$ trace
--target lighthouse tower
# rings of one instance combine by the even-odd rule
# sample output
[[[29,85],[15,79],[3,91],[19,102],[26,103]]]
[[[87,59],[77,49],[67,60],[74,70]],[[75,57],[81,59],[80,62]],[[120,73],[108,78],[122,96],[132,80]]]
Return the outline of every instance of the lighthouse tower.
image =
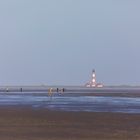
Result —
[[[96,74],[94,69],[92,72],[92,76],[91,87],[96,87]]]
[[[90,80],[87,84],[86,82],[86,87],[91,87],[102,88],[103,86],[103,84],[101,83],[96,83],[96,76],[95,69],[93,69],[92,74],[91,82]]]

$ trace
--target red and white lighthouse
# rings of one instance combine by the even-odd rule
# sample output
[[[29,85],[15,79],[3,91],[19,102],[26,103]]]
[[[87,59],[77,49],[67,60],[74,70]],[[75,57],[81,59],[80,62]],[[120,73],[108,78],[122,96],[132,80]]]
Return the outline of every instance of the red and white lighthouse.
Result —
[[[92,72],[92,76],[91,87],[96,87],[96,74],[94,69]]]
[[[104,86],[100,83],[97,83],[96,80],[96,74],[95,69],[93,69],[92,74],[91,81],[86,84],[86,87],[102,87]]]

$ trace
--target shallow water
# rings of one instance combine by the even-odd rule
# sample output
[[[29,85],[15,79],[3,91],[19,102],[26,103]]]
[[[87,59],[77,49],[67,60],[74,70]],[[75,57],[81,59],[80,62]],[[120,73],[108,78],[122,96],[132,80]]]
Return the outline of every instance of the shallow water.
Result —
[[[136,98],[120,97],[107,97],[101,96],[103,97],[93,96],[70,96],[56,95],[52,97],[48,97],[47,93],[46,96],[36,95],[37,96],[31,95],[23,94],[21,95],[0,95],[0,106],[14,106],[25,105],[30,106],[35,109],[46,108],[52,110],[71,111],[77,111],[96,112],[113,112],[132,113],[140,113],[140,98]]]

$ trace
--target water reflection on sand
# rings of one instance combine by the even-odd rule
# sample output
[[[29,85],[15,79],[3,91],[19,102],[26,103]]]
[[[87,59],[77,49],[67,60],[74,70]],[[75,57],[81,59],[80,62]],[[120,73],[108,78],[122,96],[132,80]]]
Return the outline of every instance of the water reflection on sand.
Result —
[[[2,94],[4,95],[0,95],[0,105],[3,106],[17,106],[21,105],[30,106],[34,108],[34,109],[45,108],[52,110],[72,111],[79,111],[98,112],[113,112],[132,113],[140,113],[140,98],[120,97],[110,97],[100,96],[102,97],[94,96],[74,96],[74,94],[71,96],[56,95],[52,97],[48,97],[46,94],[46,96],[38,95],[35,96],[30,94],[31,95],[26,94],[18,95],[20,94],[14,95],[10,95]]]

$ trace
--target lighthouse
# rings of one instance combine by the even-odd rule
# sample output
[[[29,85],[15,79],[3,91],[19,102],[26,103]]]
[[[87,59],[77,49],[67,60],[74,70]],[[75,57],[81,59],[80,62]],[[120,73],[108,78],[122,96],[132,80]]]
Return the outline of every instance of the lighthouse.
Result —
[[[96,87],[96,74],[94,69],[92,72],[92,76],[91,87]]]
[[[103,84],[99,83],[96,82],[96,74],[95,69],[93,69],[91,79],[87,84],[86,82],[86,87],[92,87],[95,88],[93,87],[99,88],[103,87]]]

